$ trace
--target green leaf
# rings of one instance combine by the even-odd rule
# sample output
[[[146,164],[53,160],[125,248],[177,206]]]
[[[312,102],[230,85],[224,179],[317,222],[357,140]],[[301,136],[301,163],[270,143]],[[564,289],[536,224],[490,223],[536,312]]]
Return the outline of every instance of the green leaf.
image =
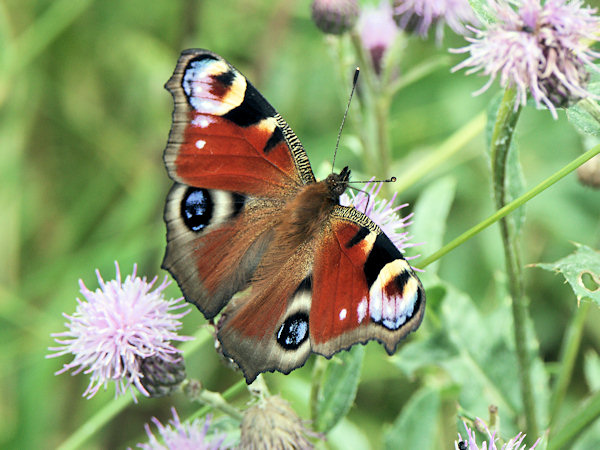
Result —
[[[589,99],[584,99],[567,109],[567,118],[575,127],[580,132],[584,134],[593,136],[600,137],[600,109],[596,101]],[[588,91],[595,95],[600,95],[600,82],[596,80],[589,83],[587,87]],[[593,70],[591,73],[594,74]]]
[[[330,360],[321,380],[320,388],[317,399],[316,415],[314,419],[314,426],[315,430],[326,433],[334,427],[348,412],[355,398],[360,376],[364,354],[364,346],[356,345],[348,351],[339,353]]]
[[[429,255],[441,247],[443,243],[443,238],[446,228],[446,222],[451,205],[454,199],[456,184],[456,180],[451,177],[445,177],[430,184],[420,196],[416,204],[414,211],[414,221],[411,229],[414,233],[412,241],[424,243],[415,249],[420,253]],[[438,260],[427,267],[427,273],[436,273],[439,264]]]
[[[440,394],[438,390],[428,387],[424,387],[415,393],[405,405],[393,425],[384,433],[384,445],[386,449],[420,449],[424,450],[438,448],[435,441],[436,434],[435,425],[438,421],[438,417],[441,411],[441,403]]]
[[[525,191],[525,180],[519,157],[519,153],[518,146],[513,139],[509,148],[506,163],[507,165],[506,170],[505,187],[507,196],[506,203],[514,200],[522,195]],[[511,215],[507,216],[507,219],[513,222],[517,234],[518,234],[525,220],[525,204],[514,211]]]
[[[469,0],[469,3],[473,10],[475,14],[481,23],[488,25],[492,24],[496,22],[496,18],[489,12],[488,5],[489,2],[484,0]]]
[[[585,353],[584,362],[584,372],[587,383],[589,387],[592,392],[600,391],[600,357],[597,352],[591,349]]]
[[[447,294],[442,303],[437,329],[424,340],[414,340],[404,345],[393,359],[394,364],[410,376],[419,371],[427,373],[436,373],[442,368],[452,382],[461,387],[459,398],[460,405],[475,416],[485,415],[489,404],[498,405],[500,415],[507,432],[516,434],[519,430],[515,420],[522,410],[517,364],[513,341],[512,318],[509,302],[505,301],[488,314],[482,314],[469,296],[448,284],[445,284]],[[531,360],[535,399],[538,405],[540,423],[546,423],[548,399],[549,399],[548,378],[538,352],[538,346],[532,323],[528,321],[527,326],[529,339],[527,346]]]
[[[506,168],[504,184],[505,190],[505,204],[521,196],[525,191],[525,180],[519,158],[519,150],[514,138],[510,142],[506,159]],[[490,156],[492,135],[496,121],[496,118],[504,95],[500,93],[493,98],[488,107],[488,121],[486,127],[486,134],[487,152],[489,158]],[[510,215],[508,215],[506,220],[514,226],[517,233],[518,234],[525,219],[525,207],[521,206]]]
[[[533,266],[562,274],[570,285],[579,301],[585,298],[590,299],[600,306],[600,252],[581,244],[575,244],[578,248],[574,253],[560,260],[553,263],[545,263],[531,264]]]

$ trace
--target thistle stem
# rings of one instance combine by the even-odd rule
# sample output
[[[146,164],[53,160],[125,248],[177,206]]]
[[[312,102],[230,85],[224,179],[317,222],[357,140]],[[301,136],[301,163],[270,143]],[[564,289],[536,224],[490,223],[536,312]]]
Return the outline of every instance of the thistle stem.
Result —
[[[586,317],[587,317],[592,302],[583,302],[577,309],[565,334],[561,351],[560,371],[556,380],[550,403],[550,420],[549,424],[550,430],[556,421],[558,413],[564,399],[571,377],[580,346]]]
[[[506,270],[508,277],[508,287],[511,298],[514,327],[514,336],[519,372],[519,378],[526,423],[527,439],[531,445],[539,435],[536,412],[536,406],[533,394],[530,359],[528,352],[528,340],[526,325],[528,318],[528,312],[524,289],[522,266],[520,257],[518,237],[514,222],[505,217],[500,220],[500,228],[505,257]],[[507,197],[506,186],[507,159],[515,127],[520,114],[520,107],[515,108],[517,95],[513,87],[506,90],[497,114],[491,141],[491,165],[494,197],[497,209],[503,208],[506,204]]]
[[[568,164],[516,199],[512,201],[481,222],[471,228],[435,252],[419,261],[417,267],[423,268],[436,261],[477,234],[504,217],[544,191],[592,158],[600,153],[600,145],[589,150]]]

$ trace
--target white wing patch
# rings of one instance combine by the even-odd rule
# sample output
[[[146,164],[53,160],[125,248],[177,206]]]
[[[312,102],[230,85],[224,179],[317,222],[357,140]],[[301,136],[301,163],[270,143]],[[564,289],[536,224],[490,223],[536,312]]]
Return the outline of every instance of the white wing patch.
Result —
[[[193,108],[198,112],[222,116],[238,106],[243,102],[246,90],[246,79],[235,71],[230,84],[224,85],[217,77],[224,74],[230,74],[233,70],[225,62],[208,58],[191,62],[185,71],[182,81],[182,87]]]
[[[371,319],[375,322],[380,323],[388,329],[395,330],[399,328],[412,316],[418,297],[418,283],[414,277],[410,277],[406,282],[401,293],[389,295],[386,286],[390,283],[395,282],[395,277],[400,273],[410,270],[410,267],[406,261],[400,258],[385,265],[380,272],[378,277],[371,287],[369,293],[369,312]]]

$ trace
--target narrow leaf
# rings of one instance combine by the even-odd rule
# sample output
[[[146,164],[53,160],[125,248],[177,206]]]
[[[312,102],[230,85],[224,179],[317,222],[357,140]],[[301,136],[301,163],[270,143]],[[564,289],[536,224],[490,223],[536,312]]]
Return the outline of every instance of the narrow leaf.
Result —
[[[420,196],[417,202],[414,210],[415,216],[413,225],[410,230],[415,230],[412,241],[423,244],[414,249],[422,254],[431,254],[442,246],[448,214],[455,195],[456,179],[449,177],[445,177],[430,184]],[[429,265],[427,269],[427,273],[435,273],[440,262],[436,262]],[[418,268],[418,259],[416,265]]]
[[[356,345],[348,351],[339,353],[329,362],[321,381],[317,402],[316,415],[314,419],[314,426],[316,430],[325,433],[332,429],[348,412],[355,398],[360,376],[365,348],[361,345]]]
[[[440,413],[441,405],[440,395],[438,391],[434,389],[425,387],[415,393],[404,406],[400,414],[391,428],[386,431],[384,437],[385,449],[420,449],[425,450],[438,448],[435,444],[436,433],[435,426]]]

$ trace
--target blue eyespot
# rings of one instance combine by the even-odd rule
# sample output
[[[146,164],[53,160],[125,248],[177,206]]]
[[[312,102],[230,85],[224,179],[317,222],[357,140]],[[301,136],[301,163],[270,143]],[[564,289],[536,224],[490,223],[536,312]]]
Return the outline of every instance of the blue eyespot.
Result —
[[[208,190],[204,189],[189,187],[182,200],[181,209],[182,218],[186,226],[191,230],[196,232],[200,231],[208,225],[212,219],[213,213],[214,205]]]

